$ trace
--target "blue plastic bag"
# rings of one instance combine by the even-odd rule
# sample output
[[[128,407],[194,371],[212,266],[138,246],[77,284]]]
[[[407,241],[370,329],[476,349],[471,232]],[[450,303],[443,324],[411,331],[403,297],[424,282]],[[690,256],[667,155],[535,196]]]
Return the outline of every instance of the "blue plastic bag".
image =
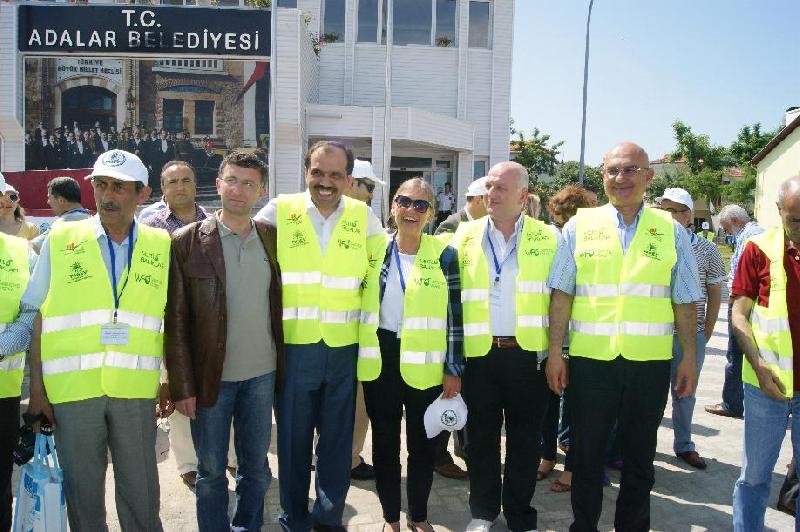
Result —
[[[13,532],[67,532],[66,506],[63,489],[63,473],[59,465],[53,437],[37,433],[33,460],[21,467],[13,527]],[[49,447],[51,460],[46,455]]]

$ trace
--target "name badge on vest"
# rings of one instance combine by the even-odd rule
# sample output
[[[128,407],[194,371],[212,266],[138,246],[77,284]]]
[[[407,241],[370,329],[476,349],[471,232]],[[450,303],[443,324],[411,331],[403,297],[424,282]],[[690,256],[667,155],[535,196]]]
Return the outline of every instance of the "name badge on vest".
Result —
[[[101,345],[128,345],[129,341],[129,325],[124,323],[109,323],[101,326]]]

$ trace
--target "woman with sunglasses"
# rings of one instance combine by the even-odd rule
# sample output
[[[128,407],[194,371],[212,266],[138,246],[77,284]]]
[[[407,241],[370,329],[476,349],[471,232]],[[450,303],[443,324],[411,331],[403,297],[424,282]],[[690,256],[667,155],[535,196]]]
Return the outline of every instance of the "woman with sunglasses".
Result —
[[[0,232],[10,235],[19,237],[30,241],[39,235],[39,230],[37,226],[25,220],[24,212],[19,203],[20,199],[19,192],[10,185],[7,185],[6,192],[0,198]]]
[[[405,410],[408,457],[407,473],[408,528],[413,531],[429,532],[434,530],[427,519],[427,503],[432,483],[436,439],[427,439],[423,419],[426,408],[441,395],[450,399],[460,392],[463,367],[462,339],[463,327],[461,310],[459,269],[456,250],[422,231],[434,216],[434,193],[430,184],[419,178],[412,178],[402,183],[395,193],[391,210],[398,230],[389,237],[385,259],[381,270],[378,293],[379,307],[377,338],[372,349],[369,341],[361,341],[357,376],[363,383],[367,411],[372,423],[373,455],[377,489],[385,521],[383,531],[398,532],[400,527],[401,481],[400,446],[401,422]]]

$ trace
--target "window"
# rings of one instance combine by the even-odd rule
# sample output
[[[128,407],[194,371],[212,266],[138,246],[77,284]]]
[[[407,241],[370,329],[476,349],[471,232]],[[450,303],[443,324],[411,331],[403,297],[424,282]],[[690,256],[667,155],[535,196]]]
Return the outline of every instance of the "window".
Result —
[[[196,100],[195,106],[194,134],[213,134],[214,130],[214,113],[215,101],[200,100]]]
[[[375,43],[377,38],[378,18],[378,5],[380,0],[359,0],[358,5],[358,31],[357,42],[368,42]]]
[[[487,160],[479,160],[475,159],[474,162],[474,166],[473,179],[477,179],[486,175],[486,170]]]
[[[451,47],[456,45],[456,10],[457,4],[456,0],[436,0],[436,30],[434,44],[441,47]]]
[[[489,2],[472,0],[469,4],[469,48],[489,48],[490,36],[490,6]]]
[[[297,6],[297,0],[278,0],[277,2],[277,6],[279,7],[296,8]]]
[[[432,7],[431,0],[404,0],[393,2],[393,43],[397,45],[405,45],[412,44],[431,45]]]
[[[176,99],[163,99],[163,122],[162,126],[165,130],[173,132],[183,130],[183,109],[184,101]]]
[[[321,42],[326,43],[344,42],[345,38],[345,0],[325,0],[323,6],[323,25],[322,29]]]
[[[412,157],[407,157],[393,156],[391,159],[391,168],[432,168],[432,158]]]

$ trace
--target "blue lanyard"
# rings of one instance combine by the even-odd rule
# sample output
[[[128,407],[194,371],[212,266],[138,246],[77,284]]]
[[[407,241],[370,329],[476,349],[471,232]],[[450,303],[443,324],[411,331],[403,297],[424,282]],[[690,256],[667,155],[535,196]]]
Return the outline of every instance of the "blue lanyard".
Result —
[[[498,260],[492,240],[491,233],[491,227],[487,220],[487,237],[490,247],[494,264],[496,276],[494,282],[499,284],[503,263],[505,262],[505,258],[502,264]],[[506,260],[513,253],[516,248],[516,242],[514,246],[511,250],[506,256]]]
[[[398,272],[399,279],[402,291],[405,293],[406,285],[402,271],[402,267],[399,256],[399,247],[396,240],[396,235],[393,240],[392,250],[394,259]]]
[[[115,252],[111,238],[106,233],[107,242],[110,256],[112,285],[114,296],[114,304],[113,323],[117,323],[117,318],[118,310],[122,294],[128,282],[129,278],[133,251],[133,238],[135,223],[135,221],[133,221],[130,228],[128,239],[127,273],[127,274],[118,295],[117,290],[117,282],[115,270]]]

